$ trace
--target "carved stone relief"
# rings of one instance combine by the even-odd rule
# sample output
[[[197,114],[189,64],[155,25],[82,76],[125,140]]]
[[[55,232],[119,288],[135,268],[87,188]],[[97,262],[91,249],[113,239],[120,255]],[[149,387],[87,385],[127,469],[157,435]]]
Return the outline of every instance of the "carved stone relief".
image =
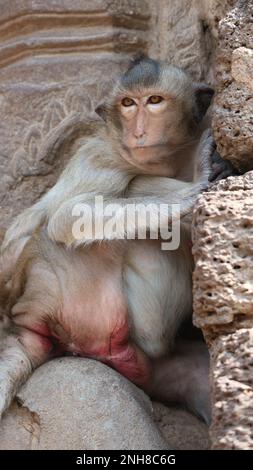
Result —
[[[0,205],[1,209],[0,238],[13,217],[25,207],[30,205],[49,187],[53,184],[66,159],[70,157],[72,142],[85,132],[85,123],[93,114],[93,110],[100,98],[104,83],[121,70],[137,50],[147,50],[149,23],[149,6],[147,2],[130,1],[78,0],[58,0],[54,1],[28,0],[14,1],[0,0],[0,103],[1,109],[0,132],[1,138],[0,161]]]

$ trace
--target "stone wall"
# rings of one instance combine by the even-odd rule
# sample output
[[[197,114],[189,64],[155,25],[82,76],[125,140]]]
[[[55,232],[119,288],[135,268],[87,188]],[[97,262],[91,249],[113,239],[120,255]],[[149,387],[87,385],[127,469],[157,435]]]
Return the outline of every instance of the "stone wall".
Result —
[[[253,423],[253,364],[252,360],[253,346],[253,181],[253,172],[251,171],[242,176],[229,178],[210,188],[208,192],[202,195],[195,210],[193,226],[194,244],[194,251],[196,266],[194,276],[194,318],[196,325],[202,328],[210,348],[213,413],[211,431],[212,449],[253,449],[252,427]],[[219,152],[241,170],[253,170],[253,98],[252,87],[253,55],[253,1],[238,1],[237,7],[220,23],[216,67],[217,89],[213,117],[213,126]]]
[[[247,1],[241,0],[238,5],[226,18],[221,21],[219,31],[219,42],[217,51],[216,68],[217,90],[215,102],[215,112],[213,122],[214,135],[218,145],[218,150],[223,157],[232,161],[234,165],[243,170],[250,170],[253,166],[253,61],[253,4],[252,0]]]
[[[218,33],[218,26],[219,22],[232,7],[236,0],[181,0],[177,1],[171,0],[160,0],[155,2],[151,2],[152,8],[151,22],[153,30],[153,34],[152,41],[150,45],[150,53],[154,56],[180,66],[189,71],[196,80],[204,80],[210,83],[214,83],[213,65]]]

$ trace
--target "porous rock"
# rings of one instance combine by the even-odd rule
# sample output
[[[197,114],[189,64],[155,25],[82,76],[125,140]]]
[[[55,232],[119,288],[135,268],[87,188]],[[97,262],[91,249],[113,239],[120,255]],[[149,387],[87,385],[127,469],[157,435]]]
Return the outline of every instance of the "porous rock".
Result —
[[[252,0],[247,1],[239,0],[236,7],[225,18],[221,20],[219,27],[219,39],[217,51],[216,67],[217,91],[215,102],[213,120],[213,129],[219,152],[224,158],[231,161],[237,168],[245,171],[253,169],[253,107],[252,84],[253,49],[253,4]]]
[[[253,450],[253,359],[253,327],[239,329],[233,333],[224,334],[219,336],[213,341],[211,349],[212,363],[212,368],[211,372],[213,379],[212,383],[213,403],[213,411],[212,424],[210,430],[210,435],[212,443],[212,449],[243,450]]]
[[[195,266],[194,279],[194,321],[203,331],[208,344],[211,358],[212,420],[210,435],[213,449],[253,449],[252,425],[253,405],[253,272],[253,172],[248,172],[243,176],[231,177],[216,184],[200,197],[194,213],[193,228]]]
[[[201,195],[195,209],[193,222],[194,252],[196,264],[194,275],[194,307],[195,323],[203,329],[208,329],[209,334],[221,325],[243,325],[253,321],[252,299],[253,295],[253,272],[252,268],[253,256],[253,172],[249,172],[245,175],[238,177],[230,177],[218,183],[207,192]]]

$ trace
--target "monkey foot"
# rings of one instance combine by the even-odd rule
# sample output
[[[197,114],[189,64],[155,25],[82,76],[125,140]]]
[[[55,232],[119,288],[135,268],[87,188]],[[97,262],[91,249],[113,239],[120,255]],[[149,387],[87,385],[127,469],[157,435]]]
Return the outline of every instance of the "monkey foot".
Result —
[[[177,343],[174,351],[170,356],[154,360],[153,363],[154,368],[152,397],[166,403],[173,402],[177,402],[183,404],[191,411],[203,419],[208,424],[210,424],[211,418],[210,388],[209,381],[209,355],[205,343],[194,341],[181,341]]]

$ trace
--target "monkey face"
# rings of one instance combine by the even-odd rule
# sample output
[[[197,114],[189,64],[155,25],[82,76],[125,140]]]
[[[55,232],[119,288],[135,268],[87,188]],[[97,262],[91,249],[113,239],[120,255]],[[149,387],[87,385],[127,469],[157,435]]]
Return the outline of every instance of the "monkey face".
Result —
[[[198,125],[203,117],[209,105],[213,92],[209,87],[194,83],[187,73],[177,67],[157,62],[147,58],[134,63],[117,82],[108,95],[105,102],[96,110],[106,123],[108,133],[118,150],[121,145],[120,155],[131,164],[143,169],[144,165],[152,164],[170,163],[171,158],[174,158],[177,153],[197,139]]]
[[[178,102],[177,104],[173,98],[163,93],[157,94],[157,89],[152,92],[152,90],[145,90],[141,93],[135,92],[128,96],[124,96],[117,104],[122,128],[122,144],[134,154],[138,152],[142,155],[144,149],[154,149],[161,146],[167,146],[174,141],[173,137],[179,136],[175,133],[175,129],[181,121],[183,112]]]

